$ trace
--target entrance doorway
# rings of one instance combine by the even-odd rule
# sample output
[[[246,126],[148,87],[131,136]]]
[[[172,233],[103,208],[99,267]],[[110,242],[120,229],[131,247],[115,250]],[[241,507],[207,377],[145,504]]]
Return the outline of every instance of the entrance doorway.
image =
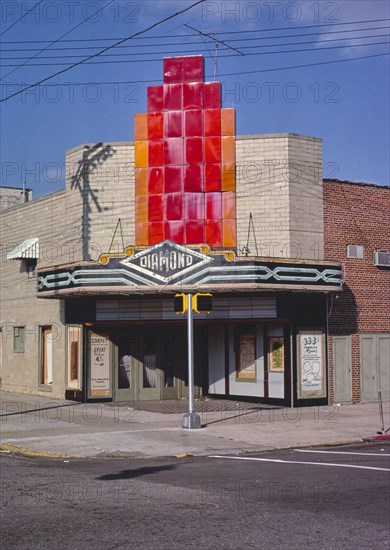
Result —
[[[333,335],[333,380],[334,396],[333,398],[335,403],[352,403],[352,385],[351,342],[350,335]]]
[[[185,325],[171,325],[167,327],[157,326],[135,326],[118,327],[113,338],[115,350],[114,357],[114,393],[113,397],[114,401],[182,399],[188,396],[187,377],[188,364],[187,357],[187,338]]]

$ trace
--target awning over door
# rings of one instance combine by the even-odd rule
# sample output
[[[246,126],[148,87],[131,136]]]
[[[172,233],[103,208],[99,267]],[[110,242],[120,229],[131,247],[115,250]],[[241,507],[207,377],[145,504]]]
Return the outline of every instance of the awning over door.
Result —
[[[17,246],[13,249],[7,254],[7,260],[14,260],[35,259],[39,258],[39,238],[34,238],[32,239],[28,239],[24,241]]]

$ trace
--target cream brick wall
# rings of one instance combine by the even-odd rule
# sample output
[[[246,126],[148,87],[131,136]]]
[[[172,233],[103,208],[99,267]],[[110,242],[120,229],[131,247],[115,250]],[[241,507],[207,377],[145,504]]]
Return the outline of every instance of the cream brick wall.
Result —
[[[321,139],[291,134],[272,134],[253,136],[238,136],[236,144],[237,176],[237,232],[238,250],[248,243],[251,254],[285,258],[312,259],[323,259],[322,165]],[[251,213],[253,224],[249,222]]]
[[[36,393],[42,393],[38,386],[39,360],[39,340],[40,326],[52,325],[56,334],[53,350],[53,377],[52,396],[64,396],[65,384],[65,334],[63,301],[45,300],[36,298],[36,278],[28,278],[27,273],[22,271],[23,262],[6,260],[7,253],[26,239],[38,237],[40,249],[38,269],[84,260],[96,260],[101,252],[108,252],[119,218],[121,218],[124,245],[134,242],[134,149],[132,143],[83,144],[67,152],[66,159],[66,190],[58,192],[1,212],[0,219],[1,260],[0,267],[0,323],[2,330],[2,387],[7,390]],[[13,353],[13,326],[26,326],[26,352],[22,353]],[[121,232],[118,230],[112,250],[123,250]]]
[[[63,239],[66,225],[66,218],[64,210],[66,192],[62,191],[2,212],[0,229],[1,245],[0,280],[0,322],[2,330],[2,387],[7,390],[28,393],[38,393],[39,369],[39,341],[40,325],[52,325],[56,336],[53,345],[53,396],[63,396],[64,386],[64,319],[62,302],[56,300],[48,301],[36,299],[36,278],[29,278],[20,260],[6,260],[7,253],[26,239],[38,237],[40,244],[40,254],[39,265],[50,265],[58,262],[69,261],[69,251]],[[25,353],[13,353],[13,327],[24,325],[26,332]]]
[[[119,227],[111,251],[123,251],[122,236],[125,245],[134,243],[134,147],[132,143],[84,144],[67,152],[66,160],[67,174],[66,184],[67,196],[66,204],[67,210],[75,213],[75,227],[77,231],[76,241],[81,253],[78,259],[91,259],[96,260],[100,253],[108,251],[119,219],[121,219],[122,235]]]

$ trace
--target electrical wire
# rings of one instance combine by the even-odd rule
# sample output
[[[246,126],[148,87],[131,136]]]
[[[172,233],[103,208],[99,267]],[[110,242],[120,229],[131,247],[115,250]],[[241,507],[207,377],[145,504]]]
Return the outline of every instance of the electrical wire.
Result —
[[[326,65],[335,63],[339,63],[372,58],[377,57],[386,56],[390,55],[390,52],[386,52],[388,53],[375,54],[353,58],[337,60],[327,61],[293,66],[276,68],[268,69],[262,69],[251,71],[247,71],[231,73],[225,73],[220,75],[221,77],[232,76],[237,76],[249,74],[257,74],[265,72],[272,72],[289,69],[305,68],[308,67]]]
[[[288,43],[262,45],[248,46],[239,46],[240,50],[246,50],[260,48],[281,47],[314,44],[322,44],[322,43],[358,40],[363,40],[384,37],[388,37],[389,33],[381,34],[365,36],[329,39]],[[136,56],[154,55],[152,52],[143,52],[129,53],[124,53],[104,54],[100,57],[113,57]],[[85,55],[67,55],[63,56],[59,55],[50,56],[46,56],[41,60],[52,59],[66,59],[83,58]],[[13,60],[33,59],[31,58],[27,58],[3,57],[2,60]],[[163,55],[167,54],[176,53],[176,50],[172,51],[166,50],[160,50],[159,54]],[[182,51],[182,54],[192,53],[196,53],[200,51],[199,49],[195,50],[186,50]],[[227,48],[223,46],[223,43],[221,43],[220,51],[226,51],[232,48]],[[33,66],[37,66],[35,65],[28,65],[28,67]],[[55,65],[58,63],[53,63],[51,65]],[[11,65],[3,65],[7,67]],[[372,44],[365,44],[368,46]]]
[[[85,19],[62,35],[57,39],[53,41],[48,45],[29,58],[24,62],[5,75],[0,79],[0,82],[23,66],[27,65],[28,61],[30,61],[35,58],[43,52],[50,48],[53,44],[57,43],[60,39],[69,34],[74,30],[82,25],[97,14],[101,12],[116,0],[111,0],[110,2],[102,7]]]
[[[44,0],[39,0],[32,8],[25,13],[18,19],[2,32],[1,31],[0,37],[2,36],[12,28],[28,14],[41,4],[43,1]]]
[[[75,67],[87,62],[91,59],[98,56],[128,40],[132,39],[145,33],[170,20],[180,15],[205,2],[207,0],[197,0],[196,2],[160,20],[141,31],[139,31],[105,48],[99,52],[69,66],[53,74],[48,76],[33,84],[0,100],[0,103],[4,102],[13,97],[14,97],[35,86],[53,78],[70,70]]]
[[[294,26],[296,27],[290,28],[283,27],[268,29],[260,29],[237,31],[231,31],[219,32],[218,35],[235,34],[243,34],[247,35],[251,33],[259,33],[291,30],[328,27],[334,27],[342,25],[346,25],[381,22],[390,21],[390,18],[383,18],[381,19],[377,19],[345,22],[316,25]],[[100,38],[78,39],[74,39],[60,40],[61,43],[70,42],[85,42],[98,41],[127,40],[123,37],[113,37],[111,38]],[[166,39],[167,38],[182,38],[186,36],[198,36],[198,34],[188,34],[184,35],[163,35],[151,37],[144,37],[140,36],[132,38],[135,40]],[[39,40],[31,40],[27,41],[3,41],[3,44],[20,44],[43,43],[49,42],[51,41]],[[363,29],[355,29],[359,31]],[[344,33],[348,31],[340,31]]]
[[[224,73],[219,75],[220,77],[233,76],[239,76],[249,74],[254,74],[287,70],[301,68],[311,67],[330,64],[347,62],[359,60],[363,60],[390,55],[390,52],[386,53],[374,54],[339,60],[334,60],[297,65],[264,69],[252,71],[245,71],[230,73]],[[146,80],[118,81],[99,82],[95,81],[85,82],[58,83],[46,84],[36,84],[31,85],[26,83],[20,84],[21,85],[31,87],[67,86],[87,86],[92,84],[97,85],[115,85],[138,84],[145,84],[160,83],[161,79],[150,79]],[[0,83],[0,86],[19,85],[16,83]],[[212,75],[206,75],[206,78],[211,78]],[[20,93],[24,92],[28,87],[20,91]]]
[[[247,56],[256,56],[297,53],[308,52],[315,53],[327,50],[335,50],[347,48],[368,47],[373,46],[390,44],[388,40],[387,42],[377,42],[366,44],[362,44],[343,46],[331,46],[314,49],[312,48],[306,48],[277,51],[255,52],[244,54]],[[84,65],[118,64],[154,62],[161,62],[161,57],[153,59],[116,60],[102,61],[95,61],[91,62],[85,61]],[[69,66],[69,63],[39,63],[29,65],[29,67],[56,66]],[[225,55],[219,55],[220,58],[225,57],[229,58],[234,57],[241,56],[241,54],[230,53]],[[4,67],[12,67],[15,65],[9,64],[5,64]],[[119,55],[128,55],[126,54],[116,54]]]
[[[308,33],[293,35],[282,35],[270,37],[241,38],[235,39],[229,39],[229,43],[234,42],[250,42],[262,40],[272,40],[288,38],[294,39],[303,37],[341,34],[355,32],[366,32],[374,30],[385,30],[390,28],[390,26],[385,26],[383,27],[370,27],[362,29],[353,29],[338,31],[331,31],[316,33]],[[179,42],[170,42],[157,44],[128,45],[118,46],[119,49],[151,48],[160,48],[163,46],[183,46],[183,41]],[[73,46],[75,47],[50,48],[51,51],[88,50],[97,50],[101,48],[101,46]],[[37,48],[21,48],[19,49],[6,49],[0,50],[0,53],[5,52],[30,52]],[[199,44],[199,41],[190,42],[186,41],[184,45],[195,45]],[[369,38],[364,36],[346,38],[351,40],[359,38]],[[181,38],[185,38],[192,35],[181,35]]]

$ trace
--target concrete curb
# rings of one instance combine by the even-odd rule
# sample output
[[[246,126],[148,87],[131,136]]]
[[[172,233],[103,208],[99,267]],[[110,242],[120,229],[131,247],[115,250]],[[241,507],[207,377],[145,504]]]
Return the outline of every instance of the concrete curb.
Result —
[[[71,457],[67,455],[57,453],[53,453],[46,451],[38,451],[15,445],[7,443],[3,443],[5,444],[0,444],[0,453],[5,454],[19,455],[31,458],[41,457],[48,458],[62,458],[66,459],[70,458],[74,458],[76,457]]]
[[[383,434],[379,435],[379,434],[371,437],[365,438],[362,440],[365,441],[369,442],[376,441],[380,442],[385,441],[390,441],[390,434]]]
[[[264,448],[254,449],[236,448],[214,449],[203,450],[195,452],[186,452],[173,455],[162,454],[161,456],[150,456],[146,455],[140,456],[134,456],[129,453],[117,454],[103,453],[93,456],[70,455],[45,451],[39,451],[17,446],[9,443],[0,444],[0,453],[4,454],[8,454],[30,458],[41,458],[75,460],[94,460],[98,459],[113,460],[121,460],[126,459],[130,460],[139,459],[145,460],[158,459],[177,458],[175,459],[205,457],[217,451],[221,455],[247,455],[263,453],[275,451],[284,451],[293,449],[325,447],[335,447],[360,443],[363,441],[369,442],[376,441],[380,444],[381,440],[375,440],[371,438],[356,438],[350,439],[331,441],[326,441],[319,443],[307,444],[303,445],[301,444],[286,446]]]

